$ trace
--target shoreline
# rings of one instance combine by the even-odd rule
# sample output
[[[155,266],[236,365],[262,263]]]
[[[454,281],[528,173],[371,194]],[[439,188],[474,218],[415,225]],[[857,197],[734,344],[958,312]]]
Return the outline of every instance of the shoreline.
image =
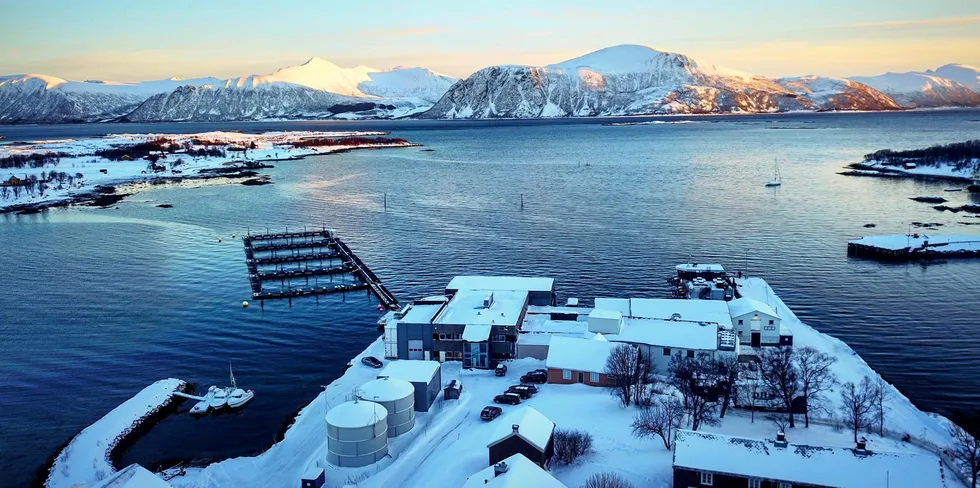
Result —
[[[284,420],[285,429],[281,438],[255,456],[221,459],[201,467],[184,464],[184,475],[171,479],[170,483],[176,488],[195,488],[205,479],[222,480],[220,486],[292,486],[293,481],[309,468],[321,465],[327,469],[329,479],[356,479],[367,474],[363,482],[368,486],[380,486],[394,478],[416,476],[419,466],[440,445],[447,442],[445,435],[458,428],[472,402],[481,402],[472,398],[481,387],[478,383],[491,382],[478,372],[459,371],[468,387],[460,403],[448,403],[427,414],[417,414],[419,428],[412,434],[393,438],[390,456],[377,465],[357,469],[336,467],[324,464],[325,436],[322,415],[332,406],[343,402],[345,392],[375,377],[378,371],[360,365],[359,358],[368,355],[380,356],[384,342],[378,337],[351,360],[354,365],[334,380],[291,418]],[[881,377],[851,347],[836,337],[823,333],[800,321],[762,278],[746,278],[738,280],[743,296],[773,299],[786,323],[790,323],[800,346],[811,345],[839,359],[835,368],[842,381],[864,376]],[[878,441],[882,443],[897,442],[901,431],[913,434],[916,448],[941,454],[942,446],[950,444],[946,427],[951,422],[940,414],[921,410],[896,387],[889,383],[891,394],[889,398],[889,433]],[[514,370],[540,367],[543,361],[523,359],[512,362]],[[798,427],[789,433],[794,436],[807,435],[814,430]],[[448,362],[443,365],[448,371],[459,369],[458,363]],[[830,420],[814,414],[815,424]],[[738,429],[738,419],[731,428]],[[571,394],[576,390],[561,390]],[[724,423],[719,429],[725,432]]]
[[[147,140],[171,137],[175,139],[193,140],[194,136],[227,138],[225,148],[251,140],[253,145],[263,137],[273,140],[271,147],[253,148],[253,153],[260,154],[254,159],[242,159],[205,156],[204,161],[194,161],[195,167],[186,169],[195,173],[185,175],[180,171],[148,174],[144,171],[111,178],[102,178],[84,191],[74,192],[70,188],[62,194],[46,197],[40,201],[17,203],[5,203],[0,200],[0,215],[14,213],[19,215],[39,213],[48,209],[81,205],[107,208],[127,197],[139,192],[142,185],[154,186],[192,181],[202,181],[218,179],[241,180],[257,178],[244,186],[261,185],[271,183],[271,177],[260,174],[258,170],[272,168],[271,162],[300,160],[313,156],[345,153],[356,150],[419,147],[424,145],[407,141],[401,142],[382,141],[350,146],[332,145],[310,146],[278,146],[280,137],[288,141],[289,132],[268,132],[260,134],[246,134],[226,132],[193,134],[143,134],[115,136]],[[296,132],[297,141],[313,138],[342,140],[351,137],[363,137],[386,136],[389,132]],[[80,145],[114,136],[109,135],[100,137],[78,139],[69,139],[65,144],[76,143]],[[100,165],[108,167],[142,161],[130,160],[120,161],[99,161]],[[72,159],[93,157],[92,153],[71,154]],[[41,144],[35,154],[41,154]],[[184,154],[177,152],[170,155],[179,156]],[[55,165],[51,170],[55,172],[59,166]],[[18,174],[27,168],[18,168]],[[278,148],[285,153],[280,157]],[[130,190],[129,194],[121,190]]]

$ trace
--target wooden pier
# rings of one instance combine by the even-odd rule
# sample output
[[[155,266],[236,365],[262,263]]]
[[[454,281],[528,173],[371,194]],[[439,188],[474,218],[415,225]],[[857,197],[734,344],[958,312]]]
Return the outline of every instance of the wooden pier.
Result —
[[[304,230],[300,232],[269,233],[256,235],[246,234],[243,241],[253,299],[261,300],[272,299],[290,299],[298,297],[351,292],[367,290],[375,295],[379,301],[382,309],[395,310],[399,307],[397,300],[381,281],[353,251],[330,230],[324,228],[320,230]],[[279,289],[271,289],[264,284],[270,281],[280,281]],[[273,269],[259,269],[263,266],[273,266]],[[287,268],[290,263],[302,266]],[[350,280],[344,280],[344,276],[350,276]],[[294,280],[305,280],[299,284]],[[321,276],[329,279],[320,280]]]

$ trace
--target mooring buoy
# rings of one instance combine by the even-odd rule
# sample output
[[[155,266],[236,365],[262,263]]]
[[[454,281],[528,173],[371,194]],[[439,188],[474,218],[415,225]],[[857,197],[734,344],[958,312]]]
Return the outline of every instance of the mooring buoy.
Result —
[[[247,308],[249,305],[248,301],[243,301],[242,303],[242,307],[245,308]]]

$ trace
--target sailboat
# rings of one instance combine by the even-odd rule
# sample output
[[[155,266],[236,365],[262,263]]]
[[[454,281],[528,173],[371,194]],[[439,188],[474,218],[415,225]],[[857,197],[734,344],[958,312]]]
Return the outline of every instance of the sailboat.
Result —
[[[781,186],[781,177],[779,171],[778,165],[778,161],[774,158],[774,177],[765,184],[766,187],[776,187]]]
[[[238,388],[232,369],[230,362],[229,365],[229,370],[231,386],[227,399],[227,404],[229,408],[238,408],[249,402],[254,396],[254,392],[251,390],[246,390]]]

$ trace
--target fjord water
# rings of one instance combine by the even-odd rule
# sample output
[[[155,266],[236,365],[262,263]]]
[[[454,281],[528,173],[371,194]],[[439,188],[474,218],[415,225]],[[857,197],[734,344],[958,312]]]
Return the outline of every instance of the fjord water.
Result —
[[[93,135],[108,132],[301,129],[381,129],[431,148],[354,152],[279,163],[268,171],[275,183],[267,186],[207,185],[195,188],[161,187],[132,196],[111,209],[75,208],[22,216],[0,216],[0,335],[0,486],[24,486],[61,444],[143,387],[160,378],[177,377],[203,386],[226,383],[229,361],[240,384],[258,394],[243,412],[195,419],[183,414],[166,418],[127,450],[122,460],[155,468],[178,459],[206,459],[255,454],[270,446],[296,412],[341,372],[346,362],[375,338],[376,303],[361,293],[240,307],[250,295],[241,242],[230,234],[323,223],[337,232],[402,300],[437,293],[456,274],[509,274],[553,276],[561,297],[666,296],[665,279],[677,262],[716,262],[765,278],[802,320],[843,340],[922,408],[942,412],[974,406],[980,393],[980,339],[974,330],[980,309],[980,259],[921,264],[887,264],[847,258],[845,241],[870,233],[906,233],[910,222],[939,222],[943,233],[980,234],[980,218],[939,212],[907,197],[941,193],[957,205],[970,201],[967,193],[943,193],[944,183],[845,177],[835,173],[875,149],[919,147],[980,137],[980,111],[940,111],[890,114],[819,114],[770,116],[667,118],[644,126],[605,126],[602,121],[533,121],[109,125],[0,128],[12,140]],[[778,156],[784,186],[764,188]]]

